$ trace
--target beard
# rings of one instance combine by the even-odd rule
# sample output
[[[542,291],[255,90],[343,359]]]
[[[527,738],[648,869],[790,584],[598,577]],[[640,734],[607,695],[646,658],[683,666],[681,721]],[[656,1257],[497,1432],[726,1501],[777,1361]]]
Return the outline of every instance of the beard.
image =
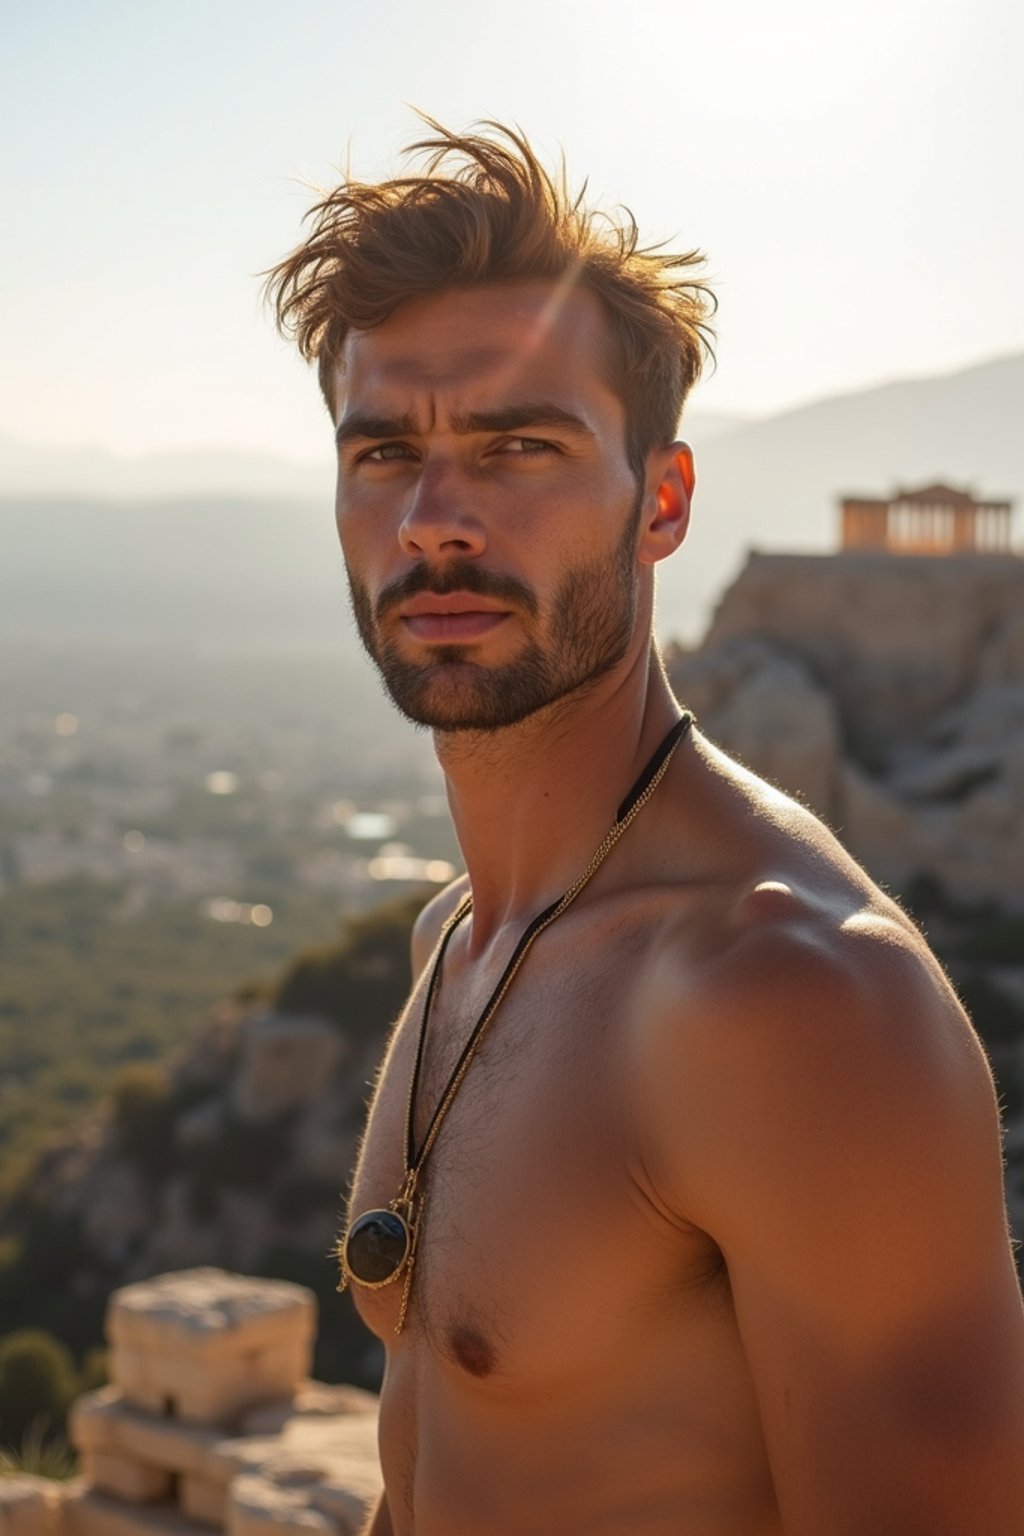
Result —
[[[634,631],[637,609],[635,558],[638,507],[634,510],[612,556],[581,562],[566,572],[555,594],[545,637],[533,635],[515,659],[488,668],[467,657],[465,646],[433,646],[428,661],[409,661],[395,640],[382,637],[381,626],[388,613],[422,591],[442,595],[462,590],[504,601],[536,623],[540,608],[532,590],[516,578],[486,573],[470,560],[451,561],[439,572],[420,565],[383,591],[374,605],[365,586],[349,571],[352,611],[362,643],[379,670],[383,684],[398,709],[412,722],[444,732],[493,731],[514,725],[597,682],[623,659]]]

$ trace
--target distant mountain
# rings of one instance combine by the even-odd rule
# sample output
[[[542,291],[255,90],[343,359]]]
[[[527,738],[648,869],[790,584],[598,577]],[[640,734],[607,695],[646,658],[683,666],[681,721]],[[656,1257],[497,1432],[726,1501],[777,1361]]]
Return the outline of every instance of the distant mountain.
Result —
[[[128,457],[82,446],[64,450],[23,443],[0,434],[0,497],[71,497],[95,501],[135,501],[143,499],[177,497],[249,497],[322,498],[331,494],[332,466],[328,455],[322,462],[311,463],[272,454],[237,450],[201,449]],[[325,439],[329,441],[328,425],[325,421]]]
[[[264,456],[214,453],[169,455],[129,461],[94,453],[45,454],[0,441],[0,548],[0,633],[228,635],[239,646],[297,643],[337,644],[345,582],[332,526],[330,469]],[[696,414],[683,425],[697,452],[698,483],[692,531],[683,550],[661,568],[658,633],[694,640],[702,633],[718,595],[750,549],[824,551],[836,547],[837,496],[851,492],[885,494],[896,485],[942,479],[1024,502],[1024,357],[1022,353],[943,377],[899,382],[818,402],[766,419],[747,421]]]
[[[753,418],[722,413],[686,410],[682,436],[694,446],[700,446],[724,433],[738,430],[749,423]]]
[[[317,502],[281,499],[192,498],[121,502],[23,498],[0,501],[0,636],[130,640],[136,637],[204,642],[240,650],[334,647],[347,634],[346,582],[328,496]]]

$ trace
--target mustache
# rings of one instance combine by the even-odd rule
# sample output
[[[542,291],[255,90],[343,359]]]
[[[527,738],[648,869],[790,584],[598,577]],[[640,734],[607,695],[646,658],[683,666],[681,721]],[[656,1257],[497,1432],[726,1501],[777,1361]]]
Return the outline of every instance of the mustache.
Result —
[[[375,616],[378,624],[395,608],[421,593],[445,596],[457,591],[470,592],[518,607],[534,618],[540,610],[537,599],[532,590],[517,578],[484,571],[470,560],[455,560],[436,570],[426,565],[418,565],[382,590],[375,605]]]

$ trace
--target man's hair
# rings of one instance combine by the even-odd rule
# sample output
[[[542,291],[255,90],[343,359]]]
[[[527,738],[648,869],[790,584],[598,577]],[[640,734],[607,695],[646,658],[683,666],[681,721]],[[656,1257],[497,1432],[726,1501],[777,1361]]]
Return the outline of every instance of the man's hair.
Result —
[[[625,407],[629,461],[639,476],[649,449],[672,441],[686,397],[712,348],[713,293],[695,274],[704,261],[699,250],[674,255],[658,247],[641,248],[634,216],[624,209],[617,216],[586,206],[584,189],[574,197],[568,189],[564,159],[557,178],[546,172],[523,133],[491,121],[476,126],[486,131],[457,134],[426,118],[435,135],[409,146],[406,154],[425,154],[424,172],[368,185],[349,178],[309,209],[309,236],[267,274],[266,289],[282,333],[293,336],[305,360],[317,360],[321,390],[333,411],[333,377],[349,330],[368,330],[385,320],[404,300],[447,290],[496,283],[548,280],[591,290],[601,301],[610,323],[609,382]]]

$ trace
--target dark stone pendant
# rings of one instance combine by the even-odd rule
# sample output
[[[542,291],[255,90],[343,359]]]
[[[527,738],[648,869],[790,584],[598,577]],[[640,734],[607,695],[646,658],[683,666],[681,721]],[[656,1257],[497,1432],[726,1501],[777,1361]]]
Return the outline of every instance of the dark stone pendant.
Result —
[[[372,1209],[359,1217],[350,1227],[344,1242],[343,1261],[348,1277],[359,1284],[371,1288],[384,1287],[399,1276],[410,1254],[412,1236],[409,1224],[401,1215],[391,1209]]]

